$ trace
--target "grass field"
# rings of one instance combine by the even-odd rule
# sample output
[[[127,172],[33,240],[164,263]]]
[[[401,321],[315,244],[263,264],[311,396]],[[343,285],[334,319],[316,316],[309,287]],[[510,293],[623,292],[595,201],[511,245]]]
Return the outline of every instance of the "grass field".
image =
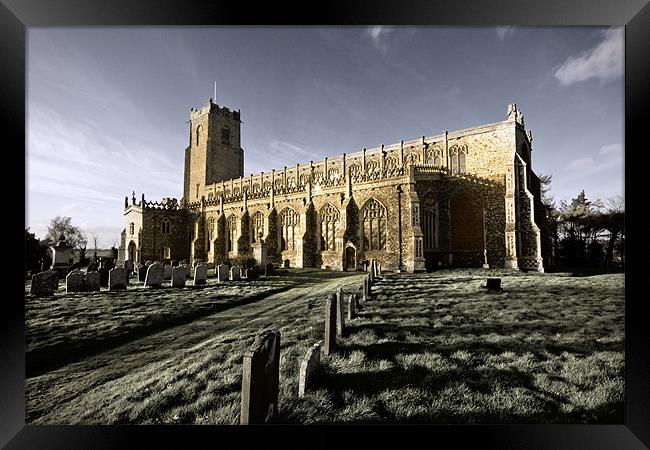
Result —
[[[58,345],[61,353],[67,348],[68,362],[55,364],[43,356],[39,367],[52,367],[26,379],[28,424],[95,424],[128,423],[237,424],[239,419],[242,355],[257,333],[270,327],[281,331],[280,423],[622,423],[624,390],[624,275],[614,274],[584,277],[491,270],[458,270],[421,274],[388,274],[373,287],[374,298],[363,306],[358,318],[347,323],[347,336],[339,341],[340,352],[324,360],[316,385],[303,399],[297,399],[299,363],[308,347],[322,337],[325,296],[341,285],[347,294],[359,290],[362,275],[311,270],[298,271],[266,281],[266,295],[247,291],[251,301],[236,300],[245,287],[230,286],[230,297],[223,286],[184,290],[182,305],[176,293],[141,289],[132,292],[139,300],[122,300],[132,306],[127,319],[115,319],[121,309],[110,293],[95,294],[95,300],[79,298],[86,306],[73,307],[67,295],[48,300],[64,322],[86,311],[98,326],[87,326],[77,339],[74,327],[48,324],[47,307],[43,304],[27,323],[27,336],[34,336],[32,352]],[[487,276],[501,276],[503,293],[491,293],[481,288]],[[100,342],[122,332],[123,323],[132,328],[118,344],[105,348]],[[85,346],[85,352],[75,359],[74,345]],[[188,317],[193,307],[203,312]],[[228,308],[216,307],[231,302]]]

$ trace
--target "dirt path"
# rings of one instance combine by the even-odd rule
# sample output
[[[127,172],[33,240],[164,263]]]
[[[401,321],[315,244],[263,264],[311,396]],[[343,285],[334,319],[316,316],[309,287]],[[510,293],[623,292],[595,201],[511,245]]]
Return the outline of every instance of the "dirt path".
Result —
[[[153,365],[170,365],[182,358],[185,353],[193,352],[209,344],[219,343],[221,332],[260,321],[269,313],[277,315],[302,303],[306,304],[313,299],[323,297],[325,292],[332,292],[339,287],[356,290],[364,274],[355,274],[345,278],[323,279],[316,279],[300,287],[296,287],[264,298],[257,301],[203,317],[190,323],[174,327],[142,338],[116,348],[26,380],[27,423],[35,424],[44,423],[57,423],[57,411],[73,400],[124,376],[149,369]]]

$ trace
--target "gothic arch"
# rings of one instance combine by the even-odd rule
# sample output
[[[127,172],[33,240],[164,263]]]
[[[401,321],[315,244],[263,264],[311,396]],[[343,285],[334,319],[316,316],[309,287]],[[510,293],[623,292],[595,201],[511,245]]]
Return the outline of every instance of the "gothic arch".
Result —
[[[387,245],[387,208],[378,200],[371,196],[364,204],[360,210],[359,218],[360,220],[360,228],[362,232],[362,248],[364,251],[373,250],[386,250]]]
[[[300,226],[300,214],[290,207],[287,207],[282,210],[278,216],[279,226],[279,251],[290,250],[295,250],[296,248],[297,236],[299,236]]]
[[[423,246],[424,250],[434,250],[438,248],[438,203],[433,193],[434,192],[427,192],[422,198],[420,202],[420,215],[421,213],[420,224],[421,230],[423,234]]]
[[[322,206],[319,212],[320,245],[321,251],[336,250],[335,241],[335,237],[340,225],[339,223],[340,217],[340,212],[335,206],[328,202]]]
[[[234,251],[234,247],[238,237],[237,234],[237,223],[239,219],[235,214],[231,214],[227,219],[226,224],[226,252]]]

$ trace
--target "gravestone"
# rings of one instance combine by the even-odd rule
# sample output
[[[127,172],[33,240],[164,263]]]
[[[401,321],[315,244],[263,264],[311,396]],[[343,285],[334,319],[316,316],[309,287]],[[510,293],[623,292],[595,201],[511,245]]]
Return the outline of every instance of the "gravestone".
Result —
[[[337,312],[337,336],[343,336],[345,332],[345,324],[344,320],[345,316],[344,297],[343,293],[342,288],[338,288],[336,292]]]
[[[194,284],[195,286],[200,285],[205,285],[207,282],[207,267],[205,264],[201,263],[196,266],[194,272]]]
[[[325,334],[323,342],[323,353],[326,355],[330,355],[334,352],[336,344],[336,334],[337,304],[335,294],[329,294],[326,302],[325,319]]]
[[[370,292],[369,283],[369,278],[370,277],[366,276],[363,279],[363,302],[365,302],[369,300],[370,295],[369,290]]]
[[[191,273],[190,266],[187,264],[181,264],[180,267],[182,267],[185,269],[186,277],[187,278],[191,278]]]
[[[163,268],[160,264],[156,263],[150,265],[147,270],[144,285],[154,287],[159,287],[162,285],[163,277]]]
[[[361,308],[360,307],[359,297],[357,293],[355,293],[354,295],[353,293],[354,303],[354,307],[355,311]]]
[[[374,282],[374,277],[373,268],[373,264],[371,263],[369,272],[367,276],[368,280],[369,280],[369,284],[375,283]]]
[[[265,267],[265,276],[274,275],[275,273],[275,268],[273,264],[272,263],[268,263]]]
[[[230,280],[232,281],[241,279],[240,267],[238,266],[232,266],[230,270]]]
[[[257,264],[261,266],[261,267],[265,267],[268,262],[268,245],[262,238],[262,233],[259,233],[257,241],[252,245],[253,249],[253,256]]]
[[[218,282],[223,282],[228,280],[229,278],[229,267],[225,264],[221,264],[217,266],[216,271],[217,278]]]
[[[78,292],[82,292],[84,289],[84,273],[78,270],[72,270],[66,277],[66,293]]]
[[[165,265],[163,268],[163,280],[170,280],[172,276],[172,266],[170,265]]]
[[[138,270],[138,281],[143,282],[145,282],[147,271],[149,266],[145,265],[141,266],[140,266]]]
[[[134,265],[133,261],[129,260],[128,260],[124,262],[124,267],[128,274],[132,273],[134,269]]]
[[[490,290],[500,291],[502,290],[501,285],[501,279],[499,278],[488,278],[484,287]]]
[[[97,271],[90,271],[85,274],[84,280],[85,290],[88,291],[100,291],[100,273]]]
[[[241,402],[240,424],[259,424],[270,423],[277,417],[279,382],[280,338],[280,331],[267,330],[256,337],[255,341],[245,353],[243,359]]]
[[[125,268],[114,268],[109,271],[109,290],[120,290],[127,289],[128,281],[128,274]]]
[[[54,294],[54,292],[58,290],[58,286],[59,276],[57,271],[52,270],[48,270],[36,274],[32,276],[32,281],[30,290],[30,294],[37,296],[50,296]]]
[[[171,283],[171,287],[184,287],[186,282],[187,274],[187,269],[182,266],[177,266],[172,268]]]
[[[100,286],[104,287],[108,287],[109,280],[109,269],[105,267],[103,267],[98,270],[100,277]]]
[[[355,310],[355,303],[356,301],[354,295],[350,295],[348,299],[348,308],[347,319],[350,320],[354,319],[356,317]]]
[[[259,274],[260,270],[258,265],[254,265],[254,266],[248,269],[246,269],[246,276],[247,280],[256,280],[259,278]]]
[[[307,351],[303,359],[299,370],[298,391],[298,397],[301,398],[304,396],[306,390],[311,383],[312,374],[320,366],[320,356],[322,341],[322,339],[310,347]]]

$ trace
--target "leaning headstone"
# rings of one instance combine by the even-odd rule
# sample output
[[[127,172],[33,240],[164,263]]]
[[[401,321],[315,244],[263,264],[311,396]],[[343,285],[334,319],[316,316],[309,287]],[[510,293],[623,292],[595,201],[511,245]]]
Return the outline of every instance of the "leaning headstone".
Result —
[[[172,276],[172,266],[170,265],[165,265],[163,268],[163,280],[170,280]]]
[[[81,271],[77,270],[72,270],[66,277],[66,293],[76,292],[80,292],[84,290],[84,275]]]
[[[344,317],[345,313],[344,300],[344,296],[342,288],[338,288],[336,292],[337,310],[337,336],[343,336],[345,331],[345,326]]]
[[[304,396],[306,390],[309,386],[311,382],[311,376],[320,364],[320,356],[322,341],[322,339],[310,347],[307,351],[303,359],[299,370],[298,391],[298,397],[301,398]]]
[[[347,319],[350,320],[354,319],[356,317],[355,312],[355,297],[351,294],[348,299],[348,308]]]
[[[229,269],[227,265],[225,264],[221,264],[216,267],[217,282],[223,282],[228,280],[229,278]]]
[[[187,273],[187,269],[182,266],[177,266],[172,268],[171,283],[171,287],[184,287],[186,282]]]
[[[279,382],[280,338],[280,332],[268,330],[257,336],[254,342],[244,355],[243,360],[241,403],[240,425],[270,423],[277,417]]]
[[[488,278],[484,287],[490,290],[493,290],[498,291],[502,290],[501,285],[501,279],[499,278]]]
[[[145,282],[147,271],[149,266],[147,265],[142,265],[144,266],[140,266],[138,270],[138,281],[143,282]]]
[[[144,284],[145,286],[158,287],[162,286],[163,276],[163,268],[160,264],[156,263],[148,267]]]
[[[200,285],[205,285],[207,281],[207,268],[206,264],[201,263],[201,264],[196,265],[194,272],[194,284],[195,286]]]
[[[128,274],[125,268],[114,268],[109,271],[109,291],[114,290],[127,289],[128,279]]]
[[[58,284],[59,276],[57,272],[53,270],[48,270],[36,274],[32,276],[32,281],[30,290],[30,294],[37,296],[50,296],[54,294],[54,292],[58,290]]]
[[[333,353],[336,345],[336,334],[337,304],[335,294],[329,294],[326,302],[325,319],[325,334],[323,344],[323,352],[325,355],[329,355]]]
[[[84,279],[84,285],[86,286],[83,288],[87,291],[100,291],[100,273],[97,271],[90,271],[85,274]]]
[[[232,266],[230,270],[230,280],[232,281],[241,279],[240,267],[238,266]]]

